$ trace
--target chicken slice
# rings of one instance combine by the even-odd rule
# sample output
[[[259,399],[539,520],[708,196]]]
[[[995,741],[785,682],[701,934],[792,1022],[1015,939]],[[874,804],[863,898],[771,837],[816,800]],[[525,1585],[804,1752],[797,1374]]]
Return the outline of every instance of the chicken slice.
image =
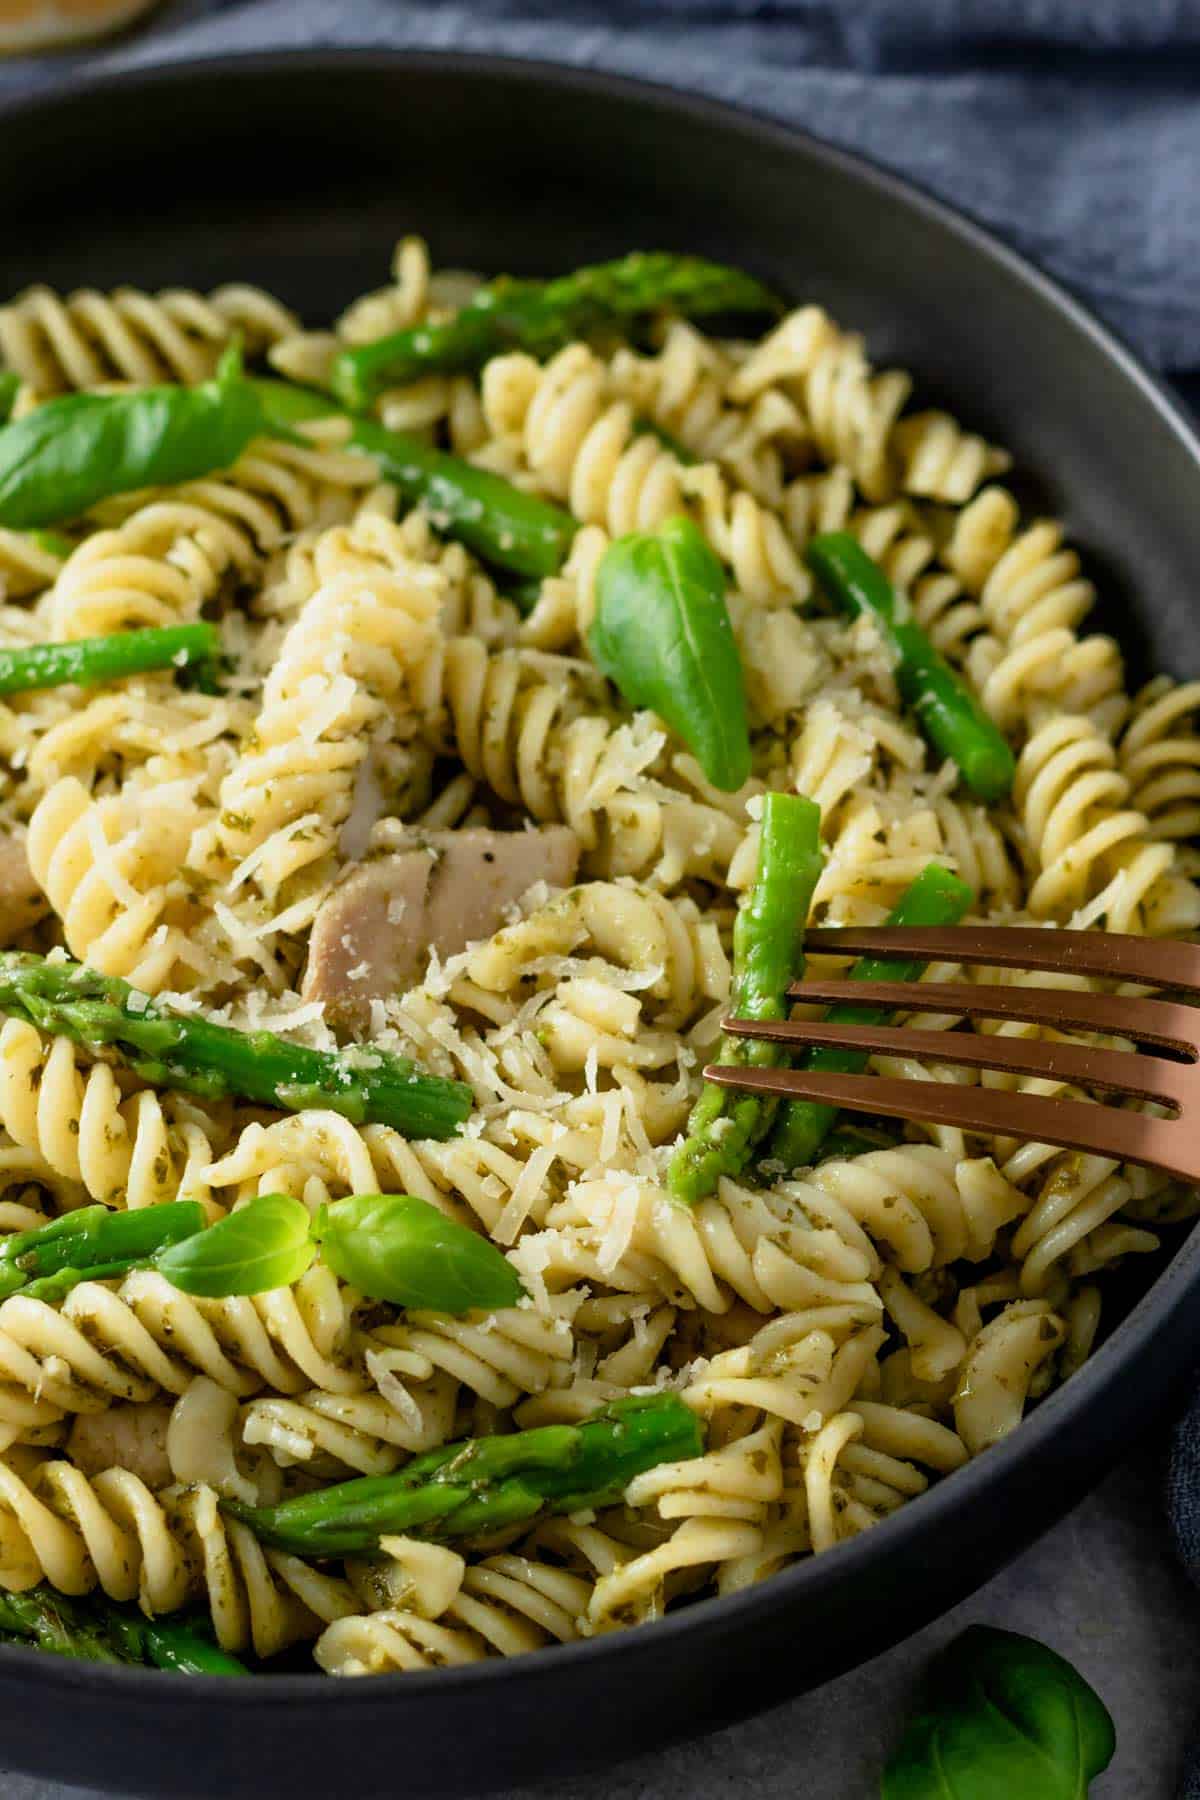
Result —
[[[538,882],[561,888],[573,882],[579,857],[578,837],[564,825],[508,832],[477,828],[414,832],[403,848],[350,868],[321,906],[313,922],[302,989],[303,997],[323,1002],[332,1021],[359,1030],[369,1021],[369,1001],[403,993],[422,976],[431,950],[445,958],[493,934],[505,921],[509,908]]]
[[[69,1458],[88,1476],[116,1467],[138,1476],[153,1492],[171,1483],[172,1473],[167,1454],[167,1436],[172,1407],[160,1402],[116,1404],[99,1413],[79,1415],[74,1422],[66,1448]]]

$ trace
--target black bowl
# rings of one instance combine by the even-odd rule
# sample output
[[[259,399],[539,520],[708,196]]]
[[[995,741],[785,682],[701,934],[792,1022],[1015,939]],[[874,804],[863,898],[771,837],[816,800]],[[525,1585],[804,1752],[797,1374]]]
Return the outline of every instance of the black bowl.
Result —
[[[924,395],[1010,447],[1044,501],[1066,516],[1135,661],[1187,675],[1200,663],[1200,626],[1190,602],[1200,561],[1200,446],[1170,399],[1111,336],[1048,280],[964,219],[869,165],[773,124],[628,81],[489,59],[368,53],[243,58],[105,80],[4,110],[0,120],[0,294],[29,282],[208,286],[227,279],[258,280],[319,321],[383,277],[390,245],[402,230],[428,234],[440,263],[544,273],[635,246],[692,249],[745,264],[792,295],[815,298],[868,336],[877,361],[895,360],[917,373]],[[827,1679],[882,1650],[958,1600],[1064,1512],[1123,1450],[1200,1350],[1200,1239],[1194,1234],[1086,1366],[1008,1440],[868,1534],[732,1599],[702,1602],[636,1632],[455,1671],[335,1683],[313,1675],[193,1682],[0,1650],[3,1756],[8,1765],[130,1794],[255,1796],[292,1791],[476,1795],[714,1728]]]

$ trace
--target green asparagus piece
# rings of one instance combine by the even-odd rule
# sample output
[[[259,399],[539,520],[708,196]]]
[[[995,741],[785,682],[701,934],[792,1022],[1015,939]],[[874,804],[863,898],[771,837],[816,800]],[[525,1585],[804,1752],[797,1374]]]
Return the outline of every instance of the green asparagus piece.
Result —
[[[899,1132],[879,1126],[848,1126],[832,1129],[821,1145],[816,1160],[822,1162],[835,1159],[847,1159],[883,1149],[894,1148],[901,1140]]]
[[[636,252],[616,261],[590,266],[549,281],[502,277],[485,285],[455,316],[443,324],[422,324],[361,347],[340,352],[331,371],[333,391],[350,407],[365,408],[386,388],[435,372],[474,371],[498,352],[519,347],[544,358],[576,337],[591,335],[664,310],[695,317],[721,312],[778,314],[781,306],[776,296],[750,275],[697,257],[661,252]]]
[[[923,732],[943,757],[954,760],[969,790],[987,803],[1001,799],[1011,790],[1016,765],[1009,745],[970,691],[912,619],[906,601],[896,594],[883,571],[848,532],[831,532],[812,538],[805,556],[830,597],[854,618],[869,612],[889,640],[898,659],[896,679],[903,700],[912,707]]]
[[[71,555],[76,546],[72,539],[62,533],[51,530],[33,530],[27,534],[31,542],[45,553],[63,561]]]
[[[350,443],[377,460],[382,477],[397,487],[407,504],[422,504],[436,530],[461,542],[487,562],[521,576],[539,578],[559,571],[578,527],[576,521],[562,509],[456,457],[430,447],[414,435],[390,430],[373,420],[356,418],[351,425]],[[338,415],[344,411],[327,395],[280,381],[261,379],[250,383],[273,429],[286,431],[297,424]]]
[[[782,1103],[764,1150],[763,1162],[790,1172],[811,1165],[839,1112],[837,1106],[795,1098]],[[936,863],[930,863],[911,884],[885,922],[888,926],[927,927],[957,923],[970,910],[976,896],[968,885]],[[867,957],[859,960],[850,971],[850,979],[869,981],[916,981],[926,965],[917,959]],[[867,1052],[816,1046],[806,1052],[798,1067],[811,1071],[855,1073],[864,1070],[869,1059]],[[833,1022],[849,1024],[877,1024],[887,1020],[887,1008],[839,1002],[825,1016]]]
[[[79,1281],[108,1279],[147,1262],[160,1250],[203,1231],[206,1214],[198,1201],[183,1201],[118,1213],[102,1205],[87,1206],[65,1214],[44,1227],[8,1236],[0,1245],[0,1297],[19,1291],[28,1297],[57,1301]]]
[[[506,583],[502,595],[515,606],[522,617],[528,617],[535,609],[541,597],[542,579],[538,577],[530,577],[519,581]]]
[[[88,1609],[43,1586],[16,1593],[0,1592],[0,1631],[7,1641],[85,1661],[121,1664],[129,1660],[104,1631],[98,1619]]]
[[[485,561],[523,576],[543,576],[557,572],[564,561],[578,527],[576,521],[562,509],[452,455],[426,446],[418,439],[390,430],[372,420],[359,420],[352,429],[351,442],[377,459],[382,477],[395,486],[408,504],[422,504],[436,530],[463,543]]]
[[[140,1614],[96,1600],[72,1600],[43,1585],[18,1593],[0,1593],[0,1633],[7,1641],[85,1661],[124,1664],[147,1664],[181,1673],[234,1675],[250,1673],[243,1664],[217,1647],[199,1626],[184,1619],[148,1620]]]
[[[52,962],[32,954],[0,952],[0,1012],[25,1019],[45,1032],[68,1037],[92,1049],[109,1048],[148,1084],[176,1088],[211,1098],[238,1097],[290,1111],[324,1106],[357,1123],[385,1123],[412,1137],[450,1138],[471,1111],[473,1093],[467,1084],[430,1075],[408,1058],[358,1046],[339,1052],[317,1051],[263,1031],[248,1032],[188,1015],[172,1015],[125,982],[67,961]]]
[[[787,987],[804,973],[803,934],[822,861],[819,839],[820,812],[814,802],[800,796],[771,793],[764,798],[757,878],[735,921],[732,1013],[757,1020],[779,1020],[788,1015]],[[706,1082],[689,1120],[687,1134],[672,1156],[667,1185],[673,1199],[692,1206],[715,1191],[719,1178],[739,1174],[771,1125],[777,1104],[768,1098]],[[768,1067],[778,1066],[787,1059],[783,1047],[751,1039],[725,1038],[718,1061]]]
[[[110,1629],[130,1660],[150,1665],[166,1671],[189,1675],[245,1675],[251,1673],[244,1664],[215,1644],[207,1630],[207,1621],[169,1618],[150,1620],[138,1613],[114,1611],[109,1614]]]
[[[353,1480],[265,1508],[223,1500],[223,1510],[245,1523],[264,1544],[306,1557],[371,1554],[384,1534],[407,1533],[439,1541],[481,1538],[544,1513],[568,1513],[617,1503],[633,1477],[662,1462],[692,1458],[703,1453],[703,1434],[696,1418],[674,1392],[625,1395],[577,1425],[557,1425],[456,1443],[416,1457],[396,1474]]]
[[[220,637],[215,627],[204,622],[169,627],[140,629],[70,642],[40,644],[17,649],[0,649],[0,695],[70,683],[86,687],[151,670],[215,664],[220,654]]]
[[[258,379],[250,383],[274,429],[284,432],[299,424],[338,415],[352,419],[350,442],[377,460],[382,476],[395,484],[408,504],[424,504],[439,532],[463,542],[487,562],[522,579],[505,584],[504,592],[525,616],[536,606],[542,578],[559,572],[579,524],[562,509],[456,457],[433,449],[418,438],[346,412],[324,393],[273,379]],[[696,461],[687,450],[657,425],[639,420],[634,429],[654,436],[683,463]]]

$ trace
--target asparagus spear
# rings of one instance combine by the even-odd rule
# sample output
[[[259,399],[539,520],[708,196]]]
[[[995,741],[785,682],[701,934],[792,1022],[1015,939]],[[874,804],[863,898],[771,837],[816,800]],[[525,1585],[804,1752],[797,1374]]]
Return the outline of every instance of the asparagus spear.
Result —
[[[542,578],[559,572],[579,525],[565,510],[459,458],[434,449],[417,438],[345,412],[327,394],[273,379],[259,379],[252,383],[266,416],[276,431],[335,415],[351,419],[350,443],[376,459],[383,477],[395,484],[408,504],[424,504],[438,530],[466,544],[485,561],[520,578],[503,589],[524,616],[536,606]],[[686,449],[656,425],[640,420],[634,429],[656,436],[682,463],[695,460]]]
[[[590,266],[550,281],[501,278],[486,285],[453,318],[440,325],[420,325],[358,348],[342,351],[333,363],[332,388],[348,406],[367,407],[383,389],[429,373],[478,370],[496,352],[521,347],[542,358],[574,339],[667,309],[691,317],[723,312],[778,314],[780,307],[777,297],[749,274],[695,257],[662,252],[634,253],[616,261]]]
[[[782,1167],[787,1172],[810,1166],[838,1114],[838,1107],[809,1100],[796,1099],[783,1102],[764,1150],[764,1162]],[[974,904],[973,889],[936,863],[930,863],[913,882],[885,921],[888,926],[932,926],[957,923]],[[850,979],[869,981],[916,981],[926,965],[915,959],[865,957],[859,960],[850,971]],[[799,1066],[803,1069],[853,1073],[863,1071],[869,1059],[866,1052],[815,1046],[806,1052]],[[827,1018],[838,1023],[874,1024],[886,1021],[887,1008],[839,1002],[828,1011]]]
[[[22,648],[0,649],[0,695],[70,683],[86,687],[151,670],[215,664],[220,654],[220,638],[216,628],[205,622],[134,630],[69,642],[40,644]]]
[[[803,973],[803,933],[822,861],[819,839],[820,809],[805,797],[773,793],[764,798],[757,878],[735,921],[732,1010],[737,1016],[770,1021],[787,1017],[786,989]],[[706,1083],[692,1112],[687,1134],[673,1154],[668,1173],[668,1188],[674,1199],[690,1206],[713,1192],[721,1176],[738,1174],[773,1121],[776,1103],[768,1098]],[[777,1066],[787,1058],[783,1047],[757,1040],[725,1038],[718,1060],[728,1063],[744,1062],[753,1066]]]
[[[349,442],[377,460],[382,477],[396,486],[407,504],[423,504],[436,530],[463,543],[487,562],[523,577],[539,578],[559,571],[579,526],[566,511],[454,456],[435,449],[410,434],[389,430],[374,420],[354,418]],[[325,394],[281,381],[260,378],[251,384],[271,428],[284,433],[297,424],[346,414]]]
[[[85,1661],[119,1663],[129,1660],[103,1630],[98,1619],[87,1609],[44,1586],[16,1593],[0,1592],[0,1632],[7,1641]]]
[[[115,1609],[107,1615],[110,1628],[131,1661],[139,1661],[167,1671],[189,1675],[243,1675],[251,1673],[243,1663],[217,1646],[205,1632],[206,1622],[172,1618],[151,1620],[132,1612],[117,1613]]]
[[[179,1201],[128,1212],[115,1212],[102,1205],[82,1207],[32,1231],[10,1234],[0,1245],[0,1298],[19,1291],[26,1296],[50,1301],[59,1299],[80,1281],[109,1279],[147,1262],[160,1250],[204,1230],[205,1211],[198,1201]]]
[[[371,1554],[384,1534],[409,1533],[437,1540],[480,1538],[543,1513],[567,1513],[616,1503],[634,1476],[660,1463],[700,1456],[704,1441],[698,1420],[673,1392],[625,1395],[578,1425],[556,1425],[448,1445],[417,1457],[397,1474],[353,1480],[265,1508],[223,1500],[223,1510],[246,1524],[263,1543],[301,1556]]]
[[[263,1031],[249,1032],[186,1015],[172,1015],[125,982],[71,962],[51,962],[30,953],[0,952],[0,1012],[23,1018],[48,1033],[66,1036],[92,1049],[108,1047],[144,1081],[216,1098],[235,1096],[291,1111],[323,1106],[359,1123],[385,1123],[412,1137],[453,1137],[471,1110],[473,1094],[467,1084],[429,1075],[410,1059],[359,1046],[337,1052],[317,1051]]]
[[[30,541],[47,554],[64,560],[71,555],[76,546],[75,542],[63,533],[51,530],[32,530],[27,534]]]
[[[848,1159],[883,1149],[894,1148],[901,1140],[898,1131],[887,1129],[883,1126],[848,1126],[831,1129],[820,1146],[817,1156],[819,1162],[837,1159]]]
[[[186,1620],[150,1620],[137,1613],[100,1602],[70,1600],[44,1584],[20,1593],[0,1593],[0,1633],[7,1641],[86,1661],[127,1664],[140,1663],[189,1674],[249,1674],[244,1665],[217,1647],[200,1628]]]
[[[925,735],[943,756],[954,760],[969,790],[987,803],[1003,798],[1011,789],[1015,771],[1013,753],[1002,735],[968,689],[914,621],[882,570],[848,532],[831,532],[812,538],[805,556],[831,598],[853,617],[870,612],[890,642],[898,658],[896,678],[902,697],[912,708]]]

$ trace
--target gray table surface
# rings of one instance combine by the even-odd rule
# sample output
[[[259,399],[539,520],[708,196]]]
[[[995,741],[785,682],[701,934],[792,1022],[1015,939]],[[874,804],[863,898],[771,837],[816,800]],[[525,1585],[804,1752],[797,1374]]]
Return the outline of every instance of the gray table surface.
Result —
[[[878,1773],[911,1698],[914,1684],[929,1655],[970,1622],[981,1621],[1033,1634],[1068,1656],[1098,1688],[1116,1719],[1119,1749],[1111,1770],[1092,1788],[1097,1800],[1167,1800],[1174,1793],[1180,1764],[1194,1721],[1200,1721],[1200,1602],[1170,1554],[1161,1515],[1158,1449],[1149,1447],[1113,1476],[1068,1518],[970,1600],[911,1640],[815,1693],[722,1733],[602,1773],[555,1785],[552,1800],[712,1800],[742,1793],[763,1800],[869,1800],[878,1794]],[[0,1797],[11,1800],[101,1800],[92,1790],[72,1789],[0,1770]],[[520,1790],[495,1800],[539,1800],[533,1790]]]

